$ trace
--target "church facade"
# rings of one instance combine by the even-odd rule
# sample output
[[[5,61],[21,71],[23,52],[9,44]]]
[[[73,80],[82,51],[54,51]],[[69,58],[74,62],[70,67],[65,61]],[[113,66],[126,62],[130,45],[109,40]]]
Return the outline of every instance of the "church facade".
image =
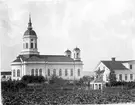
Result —
[[[81,78],[82,77],[83,63],[81,60],[80,55],[81,50],[78,47],[74,48],[73,53],[74,57],[73,58],[71,57],[72,53],[70,50],[66,50],[64,55],[40,55],[39,51],[38,53],[37,41],[37,37],[36,33],[32,28],[31,17],[29,17],[29,20],[28,27],[23,36],[23,47],[22,51],[11,64],[12,76],[11,75],[12,80],[19,80],[25,75],[30,75],[39,76],[41,75],[48,79],[53,75],[55,75],[64,79],[71,80],[77,80]]]

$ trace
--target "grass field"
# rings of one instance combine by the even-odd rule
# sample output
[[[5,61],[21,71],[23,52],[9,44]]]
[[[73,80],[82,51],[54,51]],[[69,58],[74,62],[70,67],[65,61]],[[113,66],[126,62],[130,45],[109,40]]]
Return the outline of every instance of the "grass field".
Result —
[[[57,89],[53,86],[47,85],[49,86],[43,85],[41,85],[36,86],[30,86],[24,89],[19,90],[18,92],[14,92],[2,91],[3,103],[5,105],[46,105],[53,104],[51,105],[58,104],[62,104],[60,105],[67,104],[108,104],[127,103],[131,103],[135,102],[135,89],[130,90],[120,87],[110,88],[106,88],[103,90],[92,90],[78,89],[76,88],[72,90],[70,85],[70,88],[62,89]]]

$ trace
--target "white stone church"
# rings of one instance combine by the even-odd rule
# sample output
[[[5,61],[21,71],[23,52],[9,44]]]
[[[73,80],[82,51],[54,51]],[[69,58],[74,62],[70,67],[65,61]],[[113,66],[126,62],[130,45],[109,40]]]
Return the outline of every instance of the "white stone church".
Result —
[[[12,80],[19,80],[25,75],[32,75],[37,76],[41,75],[47,78],[49,78],[53,75],[55,75],[64,79],[71,80],[76,80],[81,78],[82,76],[83,62],[81,61],[80,54],[80,49],[76,47],[75,49],[74,47],[73,53],[74,57],[72,58],[71,59],[71,54],[72,54],[70,50],[66,50],[65,53],[65,55],[40,55],[38,51],[37,42],[37,37],[36,33],[32,28],[31,17],[29,17],[29,20],[28,27],[23,36],[23,49],[22,51],[11,64],[12,76]]]

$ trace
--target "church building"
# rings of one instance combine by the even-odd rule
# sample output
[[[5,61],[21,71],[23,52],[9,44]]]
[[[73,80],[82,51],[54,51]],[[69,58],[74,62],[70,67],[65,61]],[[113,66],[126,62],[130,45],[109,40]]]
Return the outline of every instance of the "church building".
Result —
[[[72,53],[70,50],[66,50],[64,55],[40,55],[39,51],[38,53],[37,37],[36,33],[32,28],[31,17],[29,17],[29,20],[28,27],[23,36],[23,47],[22,51],[11,64],[12,76],[11,75],[12,80],[19,80],[25,75],[30,75],[39,76],[41,75],[48,79],[53,75],[55,75],[64,79],[71,80],[77,80],[81,78],[82,76],[83,62],[81,61],[80,54],[81,50],[78,47],[74,48],[73,53],[73,58],[71,57]]]

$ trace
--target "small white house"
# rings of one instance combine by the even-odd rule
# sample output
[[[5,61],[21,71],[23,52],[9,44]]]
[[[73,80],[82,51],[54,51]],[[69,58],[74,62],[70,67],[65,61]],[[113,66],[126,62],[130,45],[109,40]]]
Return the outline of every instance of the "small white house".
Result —
[[[1,71],[1,81],[6,81],[10,79],[11,77],[11,71]]]
[[[91,84],[97,84],[96,80],[97,82],[98,80],[98,84],[103,84],[109,82],[109,76],[111,71],[115,71],[114,72],[116,76],[116,80],[119,81],[124,81],[128,82],[131,81],[135,81],[135,60],[125,61],[116,61],[115,58],[112,58],[112,60],[104,60],[100,61],[98,65],[96,67],[94,71],[96,72],[99,71],[101,72],[102,78],[100,76],[95,78],[94,82],[93,80]],[[98,88],[93,88],[96,89]]]

